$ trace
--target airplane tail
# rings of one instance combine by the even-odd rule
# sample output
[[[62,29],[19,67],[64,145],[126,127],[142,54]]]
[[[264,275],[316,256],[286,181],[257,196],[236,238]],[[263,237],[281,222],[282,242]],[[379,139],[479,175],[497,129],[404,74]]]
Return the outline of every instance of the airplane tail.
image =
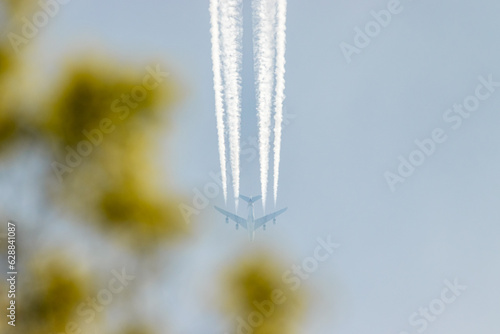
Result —
[[[239,198],[250,204],[251,204],[261,199],[261,195],[256,196],[252,197],[251,198],[243,195],[240,195]]]

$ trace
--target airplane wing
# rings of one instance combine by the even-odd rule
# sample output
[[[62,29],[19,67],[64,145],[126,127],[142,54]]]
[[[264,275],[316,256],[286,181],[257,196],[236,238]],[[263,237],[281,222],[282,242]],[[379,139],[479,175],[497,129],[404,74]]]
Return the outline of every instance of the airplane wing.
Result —
[[[246,229],[247,227],[247,223],[246,219],[224,210],[216,206],[214,206],[217,211],[218,211],[238,224],[242,226]]]
[[[273,213],[267,215],[255,220],[255,230],[256,230],[267,222],[275,218],[287,210],[287,208],[283,208],[285,209],[282,209]]]

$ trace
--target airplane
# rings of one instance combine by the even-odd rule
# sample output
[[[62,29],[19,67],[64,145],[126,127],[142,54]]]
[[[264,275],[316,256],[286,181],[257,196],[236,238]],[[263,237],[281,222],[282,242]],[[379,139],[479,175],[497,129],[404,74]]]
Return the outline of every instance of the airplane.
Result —
[[[243,226],[248,231],[250,240],[253,241],[256,230],[262,226],[264,231],[266,228],[266,223],[271,220],[273,220],[273,224],[277,223],[275,218],[287,210],[287,208],[285,208],[269,214],[257,219],[254,218],[254,208],[253,206],[255,202],[261,199],[261,196],[255,196],[250,198],[242,195],[238,197],[248,203],[248,218],[246,219],[215,206],[215,209],[221,213],[226,216],[226,223],[229,223],[229,219],[233,220],[236,224],[236,229],[238,229],[239,225]]]

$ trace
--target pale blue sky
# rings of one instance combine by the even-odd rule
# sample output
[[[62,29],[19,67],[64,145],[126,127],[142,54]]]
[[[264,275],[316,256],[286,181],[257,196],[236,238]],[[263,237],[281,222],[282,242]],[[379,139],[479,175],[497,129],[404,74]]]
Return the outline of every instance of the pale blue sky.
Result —
[[[388,1],[288,1],[286,111],[296,116],[284,130],[278,207],[289,206],[289,211],[264,233],[257,233],[255,244],[250,244],[245,233],[223,223],[224,219],[208,207],[193,224],[201,233],[180,252],[175,262],[177,271],[162,301],[171,327],[179,333],[220,333],[230,319],[220,319],[209,301],[219,271],[237,254],[251,252],[264,244],[290,263],[298,263],[312,254],[317,238],[331,235],[342,247],[309,279],[305,288],[318,297],[311,305],[309,317],[301,325],[302,333],[382,334],[418,331],[409,325],[407,317],[439,296],[444,280],[456,278],[469,288],[431,324],[425,333],[497,334],[500,327],[499,255],[500,215],[500,131],[500,88],[455,132],[442,118],[444,111],[474,92],[480,75],[500,79],[500,48],[497,41],[500,30],[500,4],[496,1],[400,1],[403,9],[348,65],[339,48],[341,42],[353,43],[354,29],[371,21],[370,11],[386,8]],[[159,158],[176,178],[175,186],[190,198],[194,187],[202,187],[210,180],[208,173],[218,170],[218,162],[211,69],[208,1],[121,1],[72,0],[35,41],[39,61],[52,70],[67,55],[95,44],[113,56],[134,59],[162,59],[189,92],[174,116],[175,125]],[[444,129],[449,138],[393,194],[384,180],[384,171],[396,171],[399,154],[407,157],[416,147],[413,140],[426,138],[435,127]],[[245,0],[245,32],[242,139],[257,135],[253,81],[250,2]],[[242,164],[241,193],[252,195],[259,193],[258,160]],[[211,205],[224,203],[220,195]]]

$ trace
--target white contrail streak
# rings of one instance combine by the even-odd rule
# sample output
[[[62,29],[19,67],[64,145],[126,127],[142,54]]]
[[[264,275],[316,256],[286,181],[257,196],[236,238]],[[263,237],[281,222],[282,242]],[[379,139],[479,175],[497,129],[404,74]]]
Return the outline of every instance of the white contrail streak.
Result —
[[[276,44],[276,84],[275,107],[275,115],[274,120],[275,122],[274,135],[274,204],[276,205],[278,191],[279,169],[280,161],[281,139],[283,115],[283,103],[285,96],[284,92],[285,86],[285,71],[286,29],[286,22],[287,0],[278,0],[277,7],[277,21]]]
[[[221,5],[222,14],[221,25],[223,48],[223,56],[225,92],[228,125],[229,129],[229,145],[233,187],[236,209],[238,205],[240,169],[240,126],[241,104],[240,98],[241,92],[241,70],[242,48],[242,0],[222,0]]]
[[[254,62],[256,77],[256,84],[257,106],[259,125],[259,148],[262,203],[264,210],[266,205],[268,177],[271,125],[271,117],[272,101],[274,78],[273,72],[274,60],[274,22],[275,0],[255,0],[254,5]]]
[[[211,0],[210,5],[211,27],[212,57],[214,81],[215,103],[216,119],[218,138],[218,144],[220,161],[223,193],[225,202],[227,203],[227,181],[226,160],[225,131],[224,118],[225,110],[224,112],[223,89],[221,71],[221,48],[220,41],[219,12],[219,0]]]

